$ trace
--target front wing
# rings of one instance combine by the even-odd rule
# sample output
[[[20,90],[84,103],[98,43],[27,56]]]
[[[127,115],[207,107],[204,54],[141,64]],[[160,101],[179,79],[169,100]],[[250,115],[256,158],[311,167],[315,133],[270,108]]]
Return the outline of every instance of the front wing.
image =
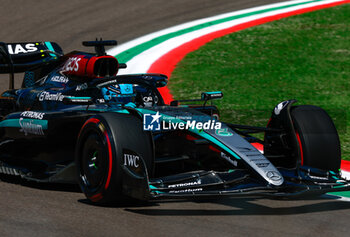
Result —
[[[124,174],[123,179],[123,190],[124,194],[138,199],[145,200],[160,198],[182,198],[198,196],[219,196],[226,195],[230,196],[253,195],[264,195],[280,197],[291,197],[321,194],[331,192],[345,191],[350,190],[350,182],[342,178],[341,175],[331,171],[324,171],[309,167],[302,167],[294,169],[279,169],[285,180],[282,186],[274,186],[265,182],[248,170],[229,170],[224,172],[210,171],[196,171],[184,173],[153,179],[149,179],[143,160],[140,158],[140,164],[137,168],[124,165],[123,170]]]

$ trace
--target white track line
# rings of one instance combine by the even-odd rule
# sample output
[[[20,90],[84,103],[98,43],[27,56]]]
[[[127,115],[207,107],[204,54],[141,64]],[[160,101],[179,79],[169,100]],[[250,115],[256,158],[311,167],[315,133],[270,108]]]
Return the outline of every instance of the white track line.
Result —
[[[155,32],[146,35],[127,42],[115,47],[108,50],[107,53],[111,55],[116,55],[129,49],[136,46],[149,41],[160,36],[179,31],[188,28],[201,24],[225,18],[239,15],[261,10],[278,7],[286,6],[287,5],[307,2],[310,0],[296,0],[294,1],[289,1],[261,6],[232,12],[218,15],[189,22],[185,23],[165,29]]]
[[[143,52],[131,59],[128,63],[128,67],[126,70],[122,70],[120,74],[140,73],[144,73],[148,71],[152,64],[156,61],[162,56],[174,49],[184,44],[202,36],[221,30],[229,28],[237,25],[255,20],[266,17],[289,12],[305,8],[317,6],[322,5],[329,3],[338,2],[342,0],[326,0],[323,1],[305,4],[299,6],[291,7],[284,9],[276,10],[269,12],[264,13],[242,18],[234,20],[211,26],[178,36],[165,41]]]

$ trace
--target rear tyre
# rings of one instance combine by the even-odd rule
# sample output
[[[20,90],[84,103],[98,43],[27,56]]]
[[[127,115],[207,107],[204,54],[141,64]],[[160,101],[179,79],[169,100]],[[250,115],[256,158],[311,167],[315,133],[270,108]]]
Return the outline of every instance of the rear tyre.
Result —
[[[154,162],[152,135],[142,130],[142,122],[137,118],[131,115],[114,114],[107,114],[97,115],[87,120],[81,129],[78,139],[76,150],[75,165],[76,163],[79,184],[86,197],[93,203],[102,204],[110,204],[120,202],[125,200],[122,191],[122,183],[123,179],[122,170],[122,166],[125,152],[129,153],[136,154],[144,159],[149,174],[152,174]]]
[[[292,107],[291,112],[291,117],[293,122],[298,143],[300,150],[300,157],[302,165],[308,166],[325,170],[331,170],[336,172],[340,169],[341,157],[341,151],[339,137],[333,121],[329,116],[326,111],[318,107],[309,105]]]

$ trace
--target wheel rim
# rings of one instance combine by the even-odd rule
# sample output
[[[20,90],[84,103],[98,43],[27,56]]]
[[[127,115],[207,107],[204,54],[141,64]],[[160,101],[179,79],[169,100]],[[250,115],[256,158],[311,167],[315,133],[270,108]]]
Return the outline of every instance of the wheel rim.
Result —
[[[99,160],[97,159],[98,155],[98,151],[96,150],[93,154],[89,160],[88,158],[88,165],[90,173],[94,173],[98,171],[99,165]]]
[[[82,152],[80,168],[80,175],[84,190],[89,193],[93,193],[99,190],[103,185],[106,179],[106,175],[108,170],[108,157],[106,153],[106,147],[104,139],[96,133],[92,133],[86,139],[82,149]]]

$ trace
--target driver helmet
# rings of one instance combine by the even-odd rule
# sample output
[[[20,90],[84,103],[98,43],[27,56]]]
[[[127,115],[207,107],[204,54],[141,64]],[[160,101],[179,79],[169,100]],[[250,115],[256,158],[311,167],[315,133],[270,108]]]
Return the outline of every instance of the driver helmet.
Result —
[[[127,104],[127,103],[134,102],[134,98],[136,95],[135,91],[134,93],[133,85],[131,84],[117,84],[110,86],[103,88],[102,87],[102,92],[103,96],[106,101],[113,101],[115,102]]]

